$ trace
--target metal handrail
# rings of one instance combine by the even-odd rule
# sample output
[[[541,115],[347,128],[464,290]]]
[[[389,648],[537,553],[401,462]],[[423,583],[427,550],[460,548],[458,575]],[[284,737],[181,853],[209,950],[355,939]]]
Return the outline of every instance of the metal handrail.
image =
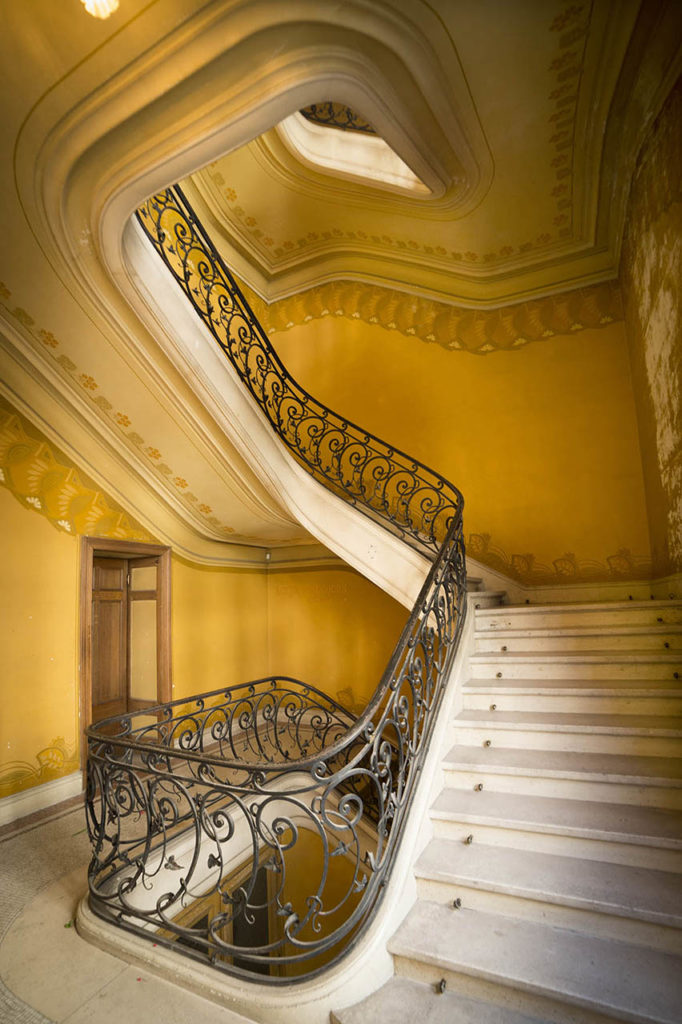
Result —
[[[377,689],[361,716],[355,717],[322,692],[296,680],[273,677],[115,717],[88,729],[88,824],[94,851],[89,874],[91,907],[101,916],[227,971],[273,983],[314,975],[351,948],[383,893],[440,705],[466,612],[461,492],[435,473],[319,403],[287,373],[235,281],[205,233],[180,188],[154,195],[137,213],[143,229],[275,430],[295,458],[336,494],[434,560]]]
[[[322,126],[370,135],[376,135],[376,131],[370,123],[348,106],[332,101],[317,102],[300,109],[299,113],[309,121]]]

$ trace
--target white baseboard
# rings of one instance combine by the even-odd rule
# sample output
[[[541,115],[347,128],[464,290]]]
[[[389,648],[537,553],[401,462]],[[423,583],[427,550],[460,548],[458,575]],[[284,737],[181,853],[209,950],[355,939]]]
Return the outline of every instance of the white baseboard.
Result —
[[[60,778],[19,792],[0,799],[0,826],[8,824],[26,816],[57,804],[80,794],[83,789],[82,773],[79,771]]]

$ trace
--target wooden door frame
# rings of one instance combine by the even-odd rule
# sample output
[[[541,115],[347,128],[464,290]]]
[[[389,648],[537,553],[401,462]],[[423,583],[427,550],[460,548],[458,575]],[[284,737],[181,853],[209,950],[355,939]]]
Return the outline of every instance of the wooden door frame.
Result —
[[[171,548],[160,545],[86,536],[82,536],[80,550],[80,612],[79,616],[80,650],[79,730],[81,741],[81,769],[85,768],[87,746],[83,738],[84,731],[92,722],[92,624],[93,559],[96,555],[109,553],[124,557],[137,557],[152,556],[158,558],[157,641],[157,695],[159,704],[172,700],[171,645]]]

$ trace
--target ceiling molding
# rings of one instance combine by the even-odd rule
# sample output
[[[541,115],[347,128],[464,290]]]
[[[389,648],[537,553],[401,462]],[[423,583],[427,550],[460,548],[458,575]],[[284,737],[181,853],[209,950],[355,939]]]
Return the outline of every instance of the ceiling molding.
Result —
[[[233,153],[202,170],[185,184],[211,228],[218,248],[243,279],[269,302],[335,279],[362,280],[453,303],[493,307],[610,280],[617,276],[620,240],[630,175],[643,134],[642,122],[650,123],[674,78],[673,69],[680,63],[680,8],[669,0],[658,3],[627,0],[617,6],[607,0],[577,6],[565,0],[557,13],[547,9],[548,97],[537,99],[538,115],[547,105],[549,119],[538,123],[547,136],[548,167],[541,171],[552,195],[544,229],[530,239],[502,240],[498,251],[455,251],[452,245],[470,219],[489,209],[488,221],[503,223],[508,197],[495,199],[489,187],[472,201],[446,193],[437,197],[408,197],[388,194],[313,170],[294,158],[275,131],[266,133],[248,146],[248,157]],[[289,223],[298,209],[301,226],[296,235],[283,233],[273,213],[279,202],[288,212]],[[517,185],[520,200],[529,191],[528,169]],[[256,201],[241,189],[251,172]],[[541,11],[535,29],[539,33],[545,14]],[[500,29],[489,45],[505,38]]]

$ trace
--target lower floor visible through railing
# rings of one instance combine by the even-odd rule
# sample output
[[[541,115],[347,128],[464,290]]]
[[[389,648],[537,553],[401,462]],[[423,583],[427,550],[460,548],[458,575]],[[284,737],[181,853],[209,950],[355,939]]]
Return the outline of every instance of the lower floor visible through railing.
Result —
[[[289,678],[268,678],[107,720],[88,729],[87,816],[93,851],[89,874],[90,905],[98,916],[223,970],[276,983],[314,975],[352,947],[383,894],[399,844],[399,839],[438,713],[463,622],[465,577],[460,523],[454,524],[431,570],[373,698],[357,718],[319,690]]]

